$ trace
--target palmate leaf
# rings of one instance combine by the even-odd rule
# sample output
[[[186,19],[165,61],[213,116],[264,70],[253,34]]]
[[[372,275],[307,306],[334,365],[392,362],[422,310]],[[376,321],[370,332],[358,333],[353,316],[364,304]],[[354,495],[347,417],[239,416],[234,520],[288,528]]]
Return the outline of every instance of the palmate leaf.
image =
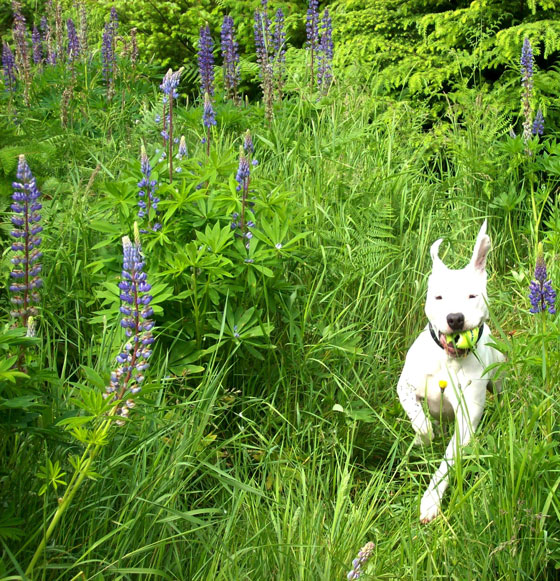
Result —
[[[13,509],[7,509],[0,517],[0,540],[16,540],[22,537],[24,533],[21,527],[24,525],[24,520],[20,518],[13,516]]]

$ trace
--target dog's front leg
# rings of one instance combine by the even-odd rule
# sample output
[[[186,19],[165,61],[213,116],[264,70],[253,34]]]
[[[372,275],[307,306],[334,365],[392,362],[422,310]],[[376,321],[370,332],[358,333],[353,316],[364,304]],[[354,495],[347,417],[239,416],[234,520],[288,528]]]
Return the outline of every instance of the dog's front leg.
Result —
[[[433,438],[433,431],[431,421],[426,415],[422,406],[418,400],[416,393],[416,387],[407,380],[406,366],[398,382],[397,390],[400,402],[408,417],[416,434],[414,445],[429,444]]]
[[[457,455],[462,447],[468,444],[481,419],[484,407],[485,390],[477,399],[483,401],[462,401],[460,407],[455,410],[456,418],[455,431],[447,447],[444,458],[431,480],[422,498],[420,506],[420,519],[422,523],[428,523],[436,517],[440,510],[442,498],[448,486],[449,471],[455,463]]]

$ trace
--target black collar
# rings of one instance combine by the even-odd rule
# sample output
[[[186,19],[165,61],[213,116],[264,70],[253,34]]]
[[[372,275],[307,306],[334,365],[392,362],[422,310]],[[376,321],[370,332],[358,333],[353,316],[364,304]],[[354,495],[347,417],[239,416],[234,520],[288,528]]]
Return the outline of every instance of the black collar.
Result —
[[[443,345],[441,343],[439,338],[430,322],[429,325],[429,329],[431,336],[438,346],[442,349],[444,349]],[[475,348],[477,346],[479,342],[483,332],[484,322],[480,324],[478,336],[475,344]],[[470,350],[471,349],[462,349],[460,350],[466,352]]]

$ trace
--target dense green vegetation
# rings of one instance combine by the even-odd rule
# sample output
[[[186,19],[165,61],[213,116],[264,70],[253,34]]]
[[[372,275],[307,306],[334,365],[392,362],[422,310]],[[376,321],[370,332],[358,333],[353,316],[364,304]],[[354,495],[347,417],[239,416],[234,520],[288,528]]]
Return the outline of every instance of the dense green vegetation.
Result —
[[[0,283],[0,577],[7,579],[345,579],[358,550],[370,540],[376,544],[362,579],[556,579],[560,567],[559,324],[553,313],[530,313],[529,287],[540,242],[553,286],[558,289],[560,244],[558,112],[558,9],[553,2],[338,1],[330,3],[335,44],[333,85],[317,91],[305,47],[305,2],[270,2],[268,11],[285,10],[288,47],[282,100],[276,92],[271,115],[265,114],[253,41],[253,12],[261,2],[202,2],[114,3],[119,18],[114,75],[108,74],[102,40],[111,3],[88,3],[89,43],[79,58],[68,59],[66,28],[61,39],[65,52],[56,65],[30,64],[28,82],[20,66],[12,92],[3,76],[0,116],[0,190],[3,248]],[[490,396],[482,425],[453,472],[442,516],[426,527],[418,522],[419,499],[449,439],[450,425],[425,449],[412,448],[413,434],[394,390],[407,349],[425,323],[423,306],[431,242],[443,236],[447,264],[463,266],[483,218],[488,218],[493,247],[489,260],[491,321],[498,348],[506,354],[504,394]],[[126,340],[122,326],[123,238],[140,238],[155,319],[153,353],[129,417],[117,426],[114,402],[103,397]],[[19,157],[23,153],[41,191],[42,282],[34,335],[13,315],[13,195]],[[241,91],[251,97],[236,104],[225,96],[221,54],[216,47],[215,127],[204,126],[197,60],[199,27],[207,21],[217,48],[223,14],[232,12],[240,44]],[[184,67],[173,109],[173,137],[184,135],[188,155],[177,159],[178,145],[171,140],[172,155],[162,159],[169,102],[162,101],[163,66]],[[158,211],[138,216],[142,146],[157,182]],[[519,60],[524,37],[530,39],[535,55],[531,92],[521,86]],[[56,16],[56,4],[27,1],[21,6],[28,25]],[[254,146],[249,182],[239,183],[239,156],[249,129]],[[15,52],[12,9],[1,7],[4,39]],[[533,121],[539,108],[544,111],[544,135],[524,135],[523,121]],[[79,20],[79,6],[61,5],[60,18]],[[131,32],[135,26],[141,56],[135,60]]]

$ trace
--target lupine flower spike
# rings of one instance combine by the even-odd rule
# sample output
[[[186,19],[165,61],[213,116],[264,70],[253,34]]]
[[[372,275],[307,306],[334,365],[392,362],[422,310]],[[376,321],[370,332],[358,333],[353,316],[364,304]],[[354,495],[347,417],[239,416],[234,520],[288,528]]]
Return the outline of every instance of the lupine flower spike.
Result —
[[[240,156],[238,170],[236,176],[236,181],[238,182],[237,191],[242,193],[241,204],[241,216],[236,211],[232,216],[233,220],[231,224],[231,229],[235,231],[235,235],[244,239],[244,243],[247,250],[250,248],[250,240],[254,237],[250,229],[256,226],[254,220],[247,220],[247,208],[253,211],[250,203],[248,203],[248,196],[250,180],[250,164],[246,153],[252,152],[253,146],[249,131],[247,132],[244,142],[244,146],[240,147]],[[245,262],[253,262],[253,259],[246,259]]]
[[[284,83],[285,67],[285,46],[284,15],[282,10],[278,9],[275,15],[275,25],[273,39],[273,74],[275,87],[276,97],[278,100],[282,100],[282,96]]]
[[[187,149],[186,140],[184,135],[182,135],[180,139],[177,156],[175,157],[179,160],[180,160],[188,155]],[[177,168],[178,172],[179,168]]]
[[[14,23],[13,36],[15,43],[15,57],[17,69],[20,76],[23,80],[24,92],[24,101],[28,107],[30,103],[29,96],[31,85],[31,75],[29,55],[27,43],[27,27],[25,18],[19,10],[19,5],[14,4],[15,9],[14,18]]]
[[[273,115],[273,98],[274,94],[273,87],[273,67],[270,54],[271,49],[270,30],[270,24],[266,8],[266,2],[263,2],[263,12],[256,11],[254,17],[254,35],[257,57],[257,61],[259,65],[261,84],[265,109],[265,117],[270,121]]]
[[[238,45],[235,39],[235,34],[233,18],[229,15],[224,16],[221,32],[221,45],[223,60],[223,71],[224,85],[228,97],[232,99],[236,105],[240,102],[237,89],[240,79],[240,69],[239,62]]]
[[[206,129],[206,136],[203,140],[206,144],[206,152],[209,157],[210,151],[211,131],[211,127],[217,125],[214,111],[210,97],[206,92],[204,101],[203,118],[203,124]]]
[[[157,180],[150,179],[152,170],[144,145],[141,150],[141,170],[143,177],[138,183],[140,199],[138,203],[139,208],[138,215],[141,218],[146,218],[149,227],[150,221],[150,209],[158,215],[157,207],[160,200],[155,193],[158,186]],[[156,232],[161,228],[161,224],[156,222],[151,229]],[[145,233],[146,229],[141,232]]]
[[[15,61],[15,57],[8,44],[4,41],[2,52],[2,61],[4,85],[6,91],[11,93],[15,92],[16,82],[15,69],[16,71]]]
[[[122,281],[118,284],[121,291],[120,297],[123,303],[120,309],[123,316],[121,324],[128,339],[122,351],[116,358],[119,365],[115,371],[111,373],[111,378],[104,397],[119,401],[116,411],[118,425],[123,425],[131,410],[135,405],[134,397],[141,389],[145,378],[144,373],[149,366],[148,360],[152,353],[152,346],[154,342],[152,331],[154,324],[152,319],[153,309],[149,306],[153,296],[149,294],[151,286],[147,281],[147,275],[143,271],[145,263],[137,235],[135,242],[131,242],[128,236],[123,238],[123,260]]]
[[[214,96],[214,67],[213,46],[213,42],[211,37],[209,25],[206,25],[200,28],[199,39],[198,61],[201,84],[201,94],[204,95],[207,93],[212,97]]]
[[[544,132],[544,117],[541,109],[539,108],[535,116],[532,127],[532,135],[535,136],[537,135],[542,136]]]
[[[43,61],[43,56],[42,41],[41,34],[37,26],[34,26],[32,33],[32,47],[33,61],[35,65],[41,65]]]
[[[80,45],[79,40],[74,21],[70,17],[67,21],[68,47],[68,61],[72,63],[79,59],[80,52]]]
[[[167,143],[168,150],[167,154],[169,169],[169,180],[171,184],[173,180],[173,162],[172,158],[173,138],[173,101],[179,97],[177,89],[179,85],[181,74],[184,68],[180,68],[178,71],[174,72],[170,68],[164,77],[160,87],[164,94],[163,99],[164,106],[168,103],[167,124],[167,129],[163,128],[162,135]],[[164,116],[165,114],[165,106],[164,108]]]
[[[309,3],[306,18],[307,47],[310,52],[310,71],[311,87],[313,87],[315,75],[315,60],[318,48],[319,33],[318,29],[319,25],[318,0],[309,0]]]
[[[368,542],[359,552],[357,558],[353,560],[352,566],[352,570],[347,574],[347,578],[349,581],[353,581],[360,578],[363,572],[363,567],[367,562],[370,558],[372,554],[375,547],[374,542]]]
[[[323,93],[327,93],[332,81],[332,66],[333,52],[332,29],[332,21],[328,9],[325,9],[323,17],[321,21],[321,34],[319,43],[317,81],[319,90]]]
[[[531,305],[530,312],[534,314],[547,311],[551,314],[556,314],[555,304],[556,292],[552,287],[551,280],[547,280],[547,271],[546,264],[544,260],[542,243],[539,243],[538,247],[536,263],[534,276],[534,280],[530,283],[530,292],[529,297]]]
[[[107,99],[111,100],[114,95],[115,69],[116,63],[114,47],[114,33],[112,23],[106,23],[104,29],[102,40],[102,46],[101,50],[102,58],[102,70],[107,90]]]
[[[42,285],[42,281],[39,275],[41,271],[40,259],[42,254],[38,247],[42,240],[39,235],[43,228],[39,223],[41,216],[38,212],[43,208],[39,200],[40,194],[33,176],[24,156],[20,154],[17,172],[17,181],[13,183],[14,192],[11,207],[14,213],[11,220],[14,227],[10,234],[17,240],[12,244],[12,249],[15,253],[11,261],[15,265],[10,277],[16,280],[8,287],[13,294],[11,301],[16,308],[10,312],[12,316],[20,318],[24,327],[28,326],[29,317],[38,315],[38,311],[36,306],[40,299],[38,290]]]
[[[526,148],[528,152],[527,146],[528,142],[531,138],[532,134],[532,116],[531,101],[533,85],[533,52],[529,39],[525,38],[522,46],[521,63],[522,87],[522,108],[524,120],[523,123],[523,137]]]

